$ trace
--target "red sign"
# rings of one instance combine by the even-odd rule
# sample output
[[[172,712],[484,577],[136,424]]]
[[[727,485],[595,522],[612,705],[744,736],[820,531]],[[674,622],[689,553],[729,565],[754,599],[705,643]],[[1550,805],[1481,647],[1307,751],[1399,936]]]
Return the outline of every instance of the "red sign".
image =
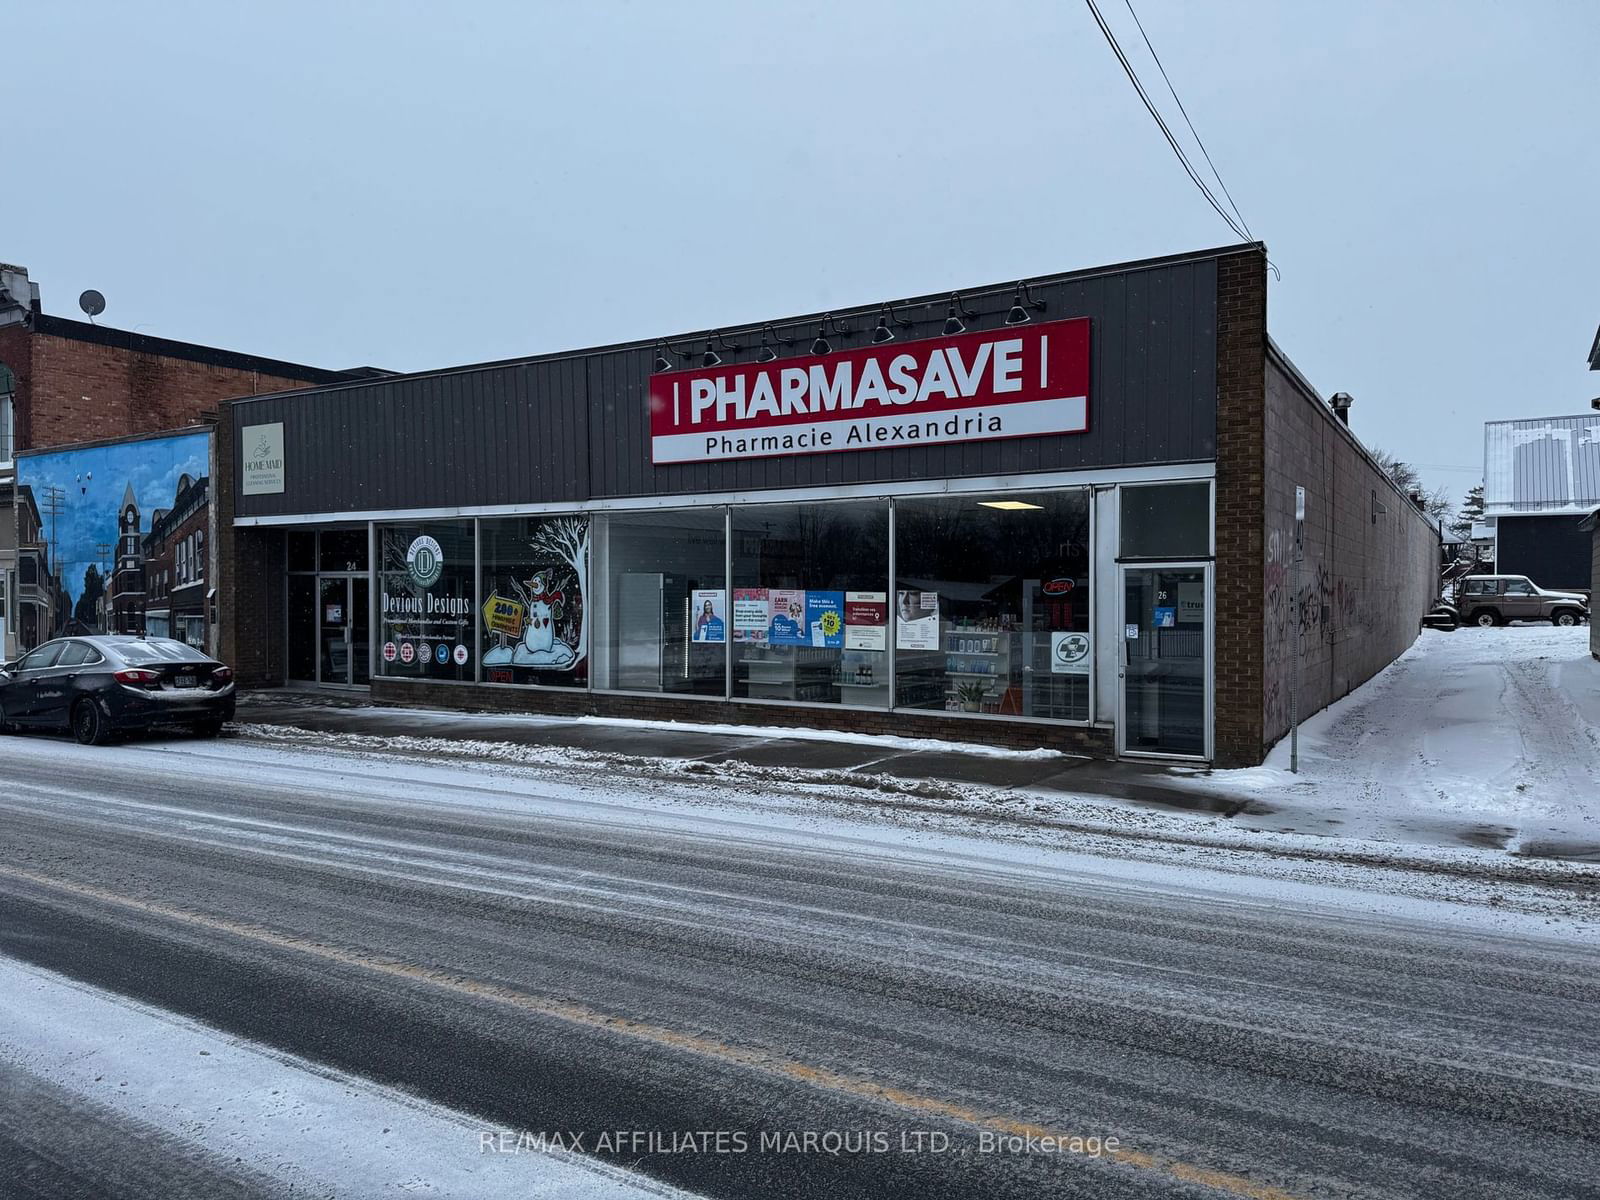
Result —
[[[1042,585],[1042,592],[1048,596],[1062,595],[1073,591],[1075,587],[1075,580],[1063,577],[1049,580]]]
[[[773,362],[665,372],[650,377],[652,461],[661,464],[901,447],[1088,431],[1089,319],[1077,318]]]

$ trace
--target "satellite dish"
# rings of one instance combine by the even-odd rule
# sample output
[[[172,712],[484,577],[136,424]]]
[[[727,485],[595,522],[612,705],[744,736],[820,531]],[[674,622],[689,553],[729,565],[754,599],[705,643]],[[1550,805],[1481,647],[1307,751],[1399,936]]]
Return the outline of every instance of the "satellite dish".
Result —
[[[83,292],[79,298],[79,304],[82,311],[92,319],[104,311],[106,306],[105,298],[98,290],[90,289]]]

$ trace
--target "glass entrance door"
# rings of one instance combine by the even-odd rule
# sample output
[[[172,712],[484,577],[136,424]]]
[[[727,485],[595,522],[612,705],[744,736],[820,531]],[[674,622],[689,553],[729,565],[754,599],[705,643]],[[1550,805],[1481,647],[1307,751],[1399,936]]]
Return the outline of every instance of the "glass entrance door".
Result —
[[[327,684],[347,684],[351,683],[352,631],[349,579],[342,577],[322,577],[320,584],[319,620],[320,624],[320,682]]]
[[[353,577],[349,580],[350,588],[350,609],[349,613],[350,643],[350,682],[355,685],[366,686],[370,684],[370,640],[369,580],[365,577]]]
[[[1120,567],[1122,602],[1122,651],[1119,664],[1120,719],[1118,726],[1118,746],[1120,753],[1207,757],[1209,752],[1209,565]]]

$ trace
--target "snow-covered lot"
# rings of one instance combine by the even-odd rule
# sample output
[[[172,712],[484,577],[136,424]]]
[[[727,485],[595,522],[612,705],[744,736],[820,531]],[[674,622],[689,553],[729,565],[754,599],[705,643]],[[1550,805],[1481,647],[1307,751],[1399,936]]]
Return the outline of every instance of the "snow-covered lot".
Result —
[[[1319,823],[1340,835],[1413,841],[1466,840],[1519,853],[1600,860],[1600,664],[1589,654],[1589,629],[1530,626],[1424,632],[1413,647],[1379,676],[1301,726],[1299,775],[1289,772],[1290,744],[1285,738],[1260,768],[1196,775],[1191,786],[1214,795],[1250,794],[1270,806],[1285,827],[1312,829]]]

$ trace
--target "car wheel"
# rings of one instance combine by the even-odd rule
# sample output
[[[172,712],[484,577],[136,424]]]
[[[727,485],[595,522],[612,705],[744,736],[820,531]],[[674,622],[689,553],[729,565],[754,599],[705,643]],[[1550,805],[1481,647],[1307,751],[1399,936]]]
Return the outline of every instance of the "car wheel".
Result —
[[[78,701],[72,710],[71,719],[72,732],[79,743],[86,745],[103,745],[110,740],[110,730],[98,704],[91,700],[85,699]]]
[[[1555,614],[1552,618],[1552,623],[1557,626],[1567,627],[1576,626],[1578,623],[1578,616],[1570,611],[1562,611]]]
[[[219,737],[223,728],[224,722],[214,719],[196,723],[192,728],[193,734],[198,737],[209,739]]]
[[[5,716],[3,706],[0,706],[0,735],[4,735],[13,733],[17,731],[17,727],[8,721]]]
[[[1490,628],[1495,627],[1499,623],[1497,615],[1493,611],[1484,610],[1475,614],[1473,618],[1473,623],[1482,628]]]

